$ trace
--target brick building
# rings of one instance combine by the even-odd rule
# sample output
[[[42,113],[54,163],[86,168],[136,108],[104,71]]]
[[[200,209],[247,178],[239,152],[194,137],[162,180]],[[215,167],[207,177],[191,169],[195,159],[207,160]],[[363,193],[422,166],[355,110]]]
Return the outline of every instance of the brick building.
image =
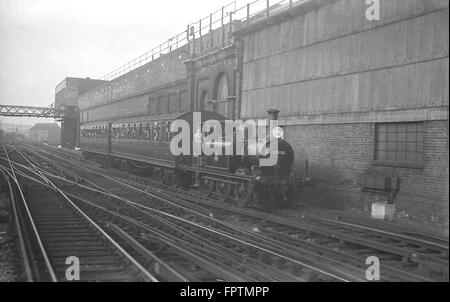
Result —
[[[327,1],[308,1],[291,11],[287,9],[271,22],[261,22],[241,31],[244,48],[241,118],[263,117],[267,108],[281,109],[281,123],[285,125],[287,140],[291,142],[296,153],[296,169],[301,174],[308,160],[309,174],[326,184],[330,203],[342,204],[349,209],[367,210],[371,202],[386,197],[361,190],[368,175],[375,175],[384,177],[395,176],[400,180],[400,189],[395,199],[397,217],[443,227],[448,234],[448,76],[449,72],[448,47],[449,20],[448,1],[409,1],[387,0],[381,2],[381,21],[368,21],[365,17],[366,1],[331,0]],[[327,191],[322,188],[317,191],[316,197]]]
[[[60,143],[61,129],[56,123],[36,123],[33,127],[29,129],[29,137],[31,140],[48,143],[55,145],[59,145]]]
[[[368,21],[365,16],[367,5],[364,0],[308,0],[278,5],[268,13],[255,14],[249,21],[233,21],[192,40],[133,70],[78,94],[79,118],[80,124],[136,116],[164,115],[191,110],[213,110],[233,118],[264,118],[268,108],[281,109],[280,122],[285,127],[285,137],[292,145],[296,153],[294,168],[300,176],[308,166],[308,172],[320,185],[312,194],[298,197],[313,203],[321,200],[348,210],[368,211],[372,202],[385,199],[384,195],[363,190],[371,177],[390,179],[399,180],[398,187],[394,200],[397,218],[406,222],[419,222],[431,227],[441,228],[448,236],[448,129],[449,61],[448,56],[449,2],[441,0],[381,0],[380,21]]]

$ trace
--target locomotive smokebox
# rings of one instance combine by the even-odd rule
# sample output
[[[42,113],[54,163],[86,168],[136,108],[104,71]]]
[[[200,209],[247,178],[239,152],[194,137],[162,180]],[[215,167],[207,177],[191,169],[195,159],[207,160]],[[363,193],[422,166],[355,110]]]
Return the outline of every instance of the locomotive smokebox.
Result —
[[[268,119],[269,121],[274,120],[278,120],[278,117],[280,110],[276,109],[271,109],[267,110],[268,115]]]

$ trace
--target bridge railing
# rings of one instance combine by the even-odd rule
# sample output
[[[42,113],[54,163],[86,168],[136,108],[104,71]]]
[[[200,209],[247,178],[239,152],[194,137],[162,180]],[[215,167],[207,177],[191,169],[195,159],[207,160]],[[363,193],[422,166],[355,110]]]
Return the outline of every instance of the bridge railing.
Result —
[[[228,16],[236,9],[236,2],[234,1],[194,23],[189,24],[184,31],[172,37],[165,42],[157,46],[140,56],[130,61],[125,64],[101,77],[100,79],[103,80],[109,81],[118,77],[128,72],[146,64],[160,57],[161,55],[169,53],[187,44],[191,40],[201,36],[206,33],[206,29],[213,30],[227,23],[226,21]]]
[[[26,106],[14,105],[0,105],[0,116],[28,117],[36,117],[51,118],[60,119],[64,118],[64,111],[56,109],[54,103],[47,107]]]
[[[200,38],[218,28],[230,25],[235,21],[245,22],[248,27],[254,21],[258,21],[262,18],[270,18],[271,12],[278,7],[292,7],[294,2],[298,2],[303,0],[256,0],[241,7],[237,8],[236,1],[231,2],[220,9],[199,20],[188,25],[184,31],[176,35],[149,51],[101,77],[100,79],[108,81],[112,80],[128,72],[144,65],[160,57],[161,55],[169,53],[187,44],[192,40]],[[262,17],[257,17],[258,14]]]
[[[300,2],[304,2],[301,0],[256,0],[247,4],[235,10],[234,14],[235,16],[235,20],[240,20],[244,26],[250,26],[254,22],[258,22],[264,19],[270,19],[271,15],[275,12],[277,8],[281,8],[283,7],[288,8],[292,8],[295,3]]]

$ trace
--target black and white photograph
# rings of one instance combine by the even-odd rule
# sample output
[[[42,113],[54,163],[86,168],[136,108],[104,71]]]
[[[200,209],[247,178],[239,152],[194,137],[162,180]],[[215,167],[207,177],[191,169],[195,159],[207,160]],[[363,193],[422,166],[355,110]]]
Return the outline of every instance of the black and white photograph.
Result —
[[[193,297],[211,301],[238,297],[277,298],[283,284],[299,292],[301,283],[358,283],[449,282],[449,0],[13,0],[0,0],[0,285],[8,283],[153,282],[150,288],[172,287],[163,294],[175,298]]]

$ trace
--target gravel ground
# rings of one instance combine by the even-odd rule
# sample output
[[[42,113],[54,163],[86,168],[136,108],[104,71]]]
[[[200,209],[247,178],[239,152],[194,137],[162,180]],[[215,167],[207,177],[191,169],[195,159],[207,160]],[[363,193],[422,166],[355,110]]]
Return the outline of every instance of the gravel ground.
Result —
[[[21,272],[19,254],[17,249],[15,232],[13,226],[9,223],[8,218],[8,214],[4,203],[4,199],[0,199],[0,282],[14,282],[23,281],[23,278]]]

